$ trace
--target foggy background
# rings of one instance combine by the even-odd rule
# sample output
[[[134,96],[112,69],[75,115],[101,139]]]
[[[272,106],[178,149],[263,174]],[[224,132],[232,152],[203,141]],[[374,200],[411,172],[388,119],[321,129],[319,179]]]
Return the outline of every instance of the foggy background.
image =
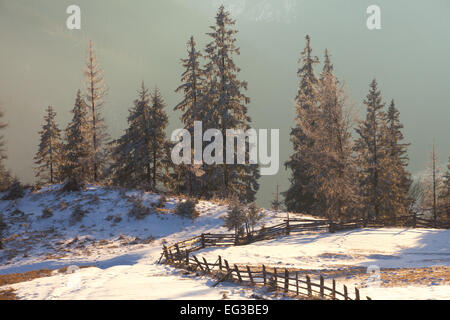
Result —
[[[294,124],[294,100],[298,85],[297,71],[300,52],[304,49],[306,33],[310,35],[313,52],[322,61],[325,48],[329,49],[336,74],[345,85],[351,103],[365,115],[362,102],[368,92],[370,81],[376,76],[385,103],[395,99],[409,147],[410,171],[415,174],[426,167],[433,137],[437,146],[440,161],[444,166],[450,153],[450,40],[450,2],[446,0],[421,1],[401,0],[346,0],[313,1],[275,0],[271,1],[249,0],[212,1],[208,0],[135,0],[131,1],[111,0],[57,0],[0,0],[0,106],[5,113],[4,121],[10,124],[5,133],[9,170],[27,183],[34,182],[33,159],[37,148],[45,107],[54,106],[60,128],[64,129],[69,120],[77,89],[84,89],[82,72],[88,40],[93,39],[109,91],[103,113],[112,138],[117,138],[126,126],[126,117],[143,79],[148,87],[158,86],[165,100],[169,117],[168,133],[181,126],[178,113],[172,112],[173,108],[183,97],[175,92],[183,69],[179,61],[187,56],[186,43],[192,34],[201,50],[211,38],[205,34],[213,23],[217,8],[223,3],[237,21],[237,44],[241,49],[241,55],[234,60],[242,70],[238,79],[248,81],[249,111],[254,128],[280,128],[280,169],[278,175],[261,177],[258,205],[269,206],[278,183],[282,192],[290,185],[283,164],[291,154],[290,129]],[[371,31],[366,28],[366,8],[372,4],[380,5],[382,29]],[[73,3],[81,7],[81,30],[67,30],[66,25],[66,8]],[[318,65],[316,75],[322,70]]]

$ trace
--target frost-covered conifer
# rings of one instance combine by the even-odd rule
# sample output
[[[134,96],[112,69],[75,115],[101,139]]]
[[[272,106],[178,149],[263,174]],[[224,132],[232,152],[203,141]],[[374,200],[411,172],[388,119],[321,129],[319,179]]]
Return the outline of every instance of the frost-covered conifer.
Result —
[[[308,161],[305,157],[309,152],[314,143],[311,135],[307,136],[304,130],[312,130],[313,122],[311,122],[316,116],[318,105],[317,93],[318,87],[318,80],[314,72],[314,66],[320,61],[317,57],[312,55],[312,50],[310,44],[310,38],[307,34],[306,39],[306,46],[302,52],[299,62],[301,65],[297,72],[300,82],[297,95],[295,99],[296,119],[296,123],[295,127],[291,129],[290,135],[293,146],[293,153],[285,164],[286,168],[290,169],[291,173],[289,189],[284,193],[286,206],[288,211],[301,212],[310,212],[314,201],[314,191],[308,186],[310,178],[308,171]]]
[[[87,106],[83,99],[82,99],[80,90],[78,90],[74,106],[72,110],[72,119],[69,123],[65,131],[65,142],[63,148],[63,158],[61,172],[63,181],[64,179],[69,190],[79,189],[84,183],[89,182],[91,177],[90,162],[92,150],[91,146],[90,125],[88,118]]]
[[[62,163],[62,144],[60,134],[60,130],[55,120],[56,113],[50,105],[46,110],[46,114],[44,117],[44,123],[40,132],[40,142],[38,151],[35,157],[35,163],[37,166],[35,169],[37,178],[40,184],[45,184],[49,183],[51,184],[59,182],[61,178],[61,173],[60,171]]]
[[[212,39],[205,49],[205,54],[207,61],[205,68],[205,88],[201,103],[204,108],[202,112],[203,130],[215,128],[221,131],[223,137],[226,137],[226,129],[241,129],[245,131],[249,128],[251,120],[247,113],[247,105],[251,100],[242,92],[247,90],[247,83],[238,79],[239,69],[233,60],[234,56],[240,54],[239,48],[235,45],[237,31],[234,27],[235,21],[231,19],[229,14],[222,4],[215,18],[216,22],[211,28],[211,32],[207,33]],[[259,187],[258,180],[260,175],[258,164],[229,164],[210,165],[206,169],[205,186],[208,186],[210,195],[215,194],[220,197],[228,198],[236,196],[243,202],[252,202]],[[227,156],[226,145],[224,142],[222,153],[225,161]],[[216,186],[215,190],[210,187]]]

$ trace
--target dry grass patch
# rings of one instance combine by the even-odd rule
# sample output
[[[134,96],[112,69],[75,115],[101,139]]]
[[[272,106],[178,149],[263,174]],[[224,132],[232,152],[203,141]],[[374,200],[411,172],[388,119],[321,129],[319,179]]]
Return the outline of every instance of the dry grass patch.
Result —
[[[15,290],[11,288],[9,288],[5,290],[0,290],[0,300],[18,300],[18,298],[15,293]]]

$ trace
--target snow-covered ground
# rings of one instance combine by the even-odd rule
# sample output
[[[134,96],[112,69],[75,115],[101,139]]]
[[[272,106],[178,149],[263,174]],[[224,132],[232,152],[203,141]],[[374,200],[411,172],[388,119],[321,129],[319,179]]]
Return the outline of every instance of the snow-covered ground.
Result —
[[[341,285],[346,284],[349,288],[356,287],[360,288],[361,296],[368,296],[374,299],[450,299],[450,268],[441,268],[439,274],[433,267],[450,267],[450,230],[387,228],[370,229],[366,228],[335,233],[317,233],[313,232],[259,242],[243,246],[233,247],[209,248],[196,253],[210,261],[219,255],[233,263],[253,265],[263,264],[276,267],[317,271],[325,275],[330,274]],[[379,274],[379,282],[375,277]],[[401,286],[398,285],[401,278]]]
[[[214,299],[253,299],[254,290],[231,283],[220,284],[216,287],[211,287],[216,281],[208,277],[191,275],[172,267],[154,263],[160,252],[159,247],[154,246],[149,248],[134,250],[130,253],[119,256],[111,261],[98,261],[96,267],[77,269],[70,268],[64,273],[55,272],[54,276],[35,279],[31,281],[15,284],[9,287],[14,288],[19,298],[24,299],[129,299],[193,299],[197,300]],[[265,295],[264,291],[259,290],[258,296]]]
[[[5,247],[0,253],[0,275],[42,269],[56,269],[69,266],[91,266],[77,270],[74,274],[62,274],[57,272],[52,276],[6,286],[15,289],[19,298],[30,299],[218,299],[225,297],[235,299],[252,299],[253,290],[228,283],[213,287],[214,280],[207,277],[195,277],[168,266],[157,264],[163,243],[171,243],[206,232],[219,233],[229,232],[223,227],[222,217],[228,207],[217,203],[202,201],[196,206],[201,215],[194,220],[174,215],[173,210],[180,199],[168,197],[163,207],[158,209],[156,205],[160,197],[156,194],[112,188],[90,187],[86,192],[64,193],[58,191],[59,185],[33,193],[28,191],[24,198],[13,201],[0,201],[0,211],[9,227],[3,236]],[[361,296],[367,295],[374,299],[450,299],[450,281],[447,269],[450,265],[450,230],[387,228],[344,231],[333,234],[309,232],[236,247],[208,248],[195,253],[214,261],[220,255],[232,263],[253,264],[301,269],[306,272],[330,274],[342,271],[336,278],[339,285],[344,284],[361,288]],[[142,219],[137,219],[129,215],[130,210],[139,202],[150,209],[149,214]],[[266,211],[265,226],[282,222],[286,214]],[[366,273],[369,266],[371,270],[380,268],[381,280],[366,285],[371,276]],[[419,271],[425,275],[419,282],[403,275],[423,267],[428,268]],[[85,213],[80,221],[71,221],[72,214],[79,206]],[[431,266],[442,266],[439,272]],[[263,290],[258,289],[258,295],[265,295]]]
[[[360,266],[367,267],[375,264],[381,268],[400,268],[423,267],[438,265],[450,266],[450,230],[387,228],[378,228],[370,229],[366,228],[334,233],[317,233],[312,232],[292,235],[288,237],[281,237],[276,239],[257,242],[243,246],[211,248],[201,250],[198,254],[204,256],[209,260],[219,255],[236,263],[248,264],[263,263],[283,267],[293,267],[305,269],[320,269],[339,268],[353,266]]]

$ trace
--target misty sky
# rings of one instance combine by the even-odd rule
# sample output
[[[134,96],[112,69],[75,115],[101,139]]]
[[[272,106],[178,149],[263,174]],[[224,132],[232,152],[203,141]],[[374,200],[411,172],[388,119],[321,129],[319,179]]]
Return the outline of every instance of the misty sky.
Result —
[[[425,167],[434,137],[443,165],[450,154],[450,40],[450,1],[393,0],[320,0],[274,0],[270,1],[248,0],[213,1],[209,0],[69,0],[0,0],[0,105],[10,126],[5,133],[8,155],[7,166],[25,182],[33,182],[33,158],[37,148],[44,109],[49,104],[55,108],[60,127],[64,128],[69,119],[77,89],[83,89],[82,69],[88,40],[94,41],[110,92],[103,112],[112,137],[117,138],[126,126],[126,118],[142,79],[149,87],[158,86],[166,102],[170,122],[168,133],[180,126],[179,115],[171,110],[183,98],[174,92],[183,69],[178,61],[186,56],[186,42],[192,34],[201,49],[210,41],[206,35],[222,2],[237,21],[237,42],[242,54],[235,60],[241,69],[240,79],[248,81],[249,111],[255,128],[280,128],[280,170],[278,176],[262,177],[258,201],[259,205],[269,205],[277,182],[283,192],[288,186],[288,175],[282,164],[290,154],[289,130],[294,124],[293,100],[298,87],[297,68],[299,55],[305,44],[305,35],[310,34],[313,53],[322,60],[324,49],[328,47],[338,77],[344,82],[351,103],[362,110],[362,102],[367,93],[370,81],[376,76],[385,102],[395,99],[403,123],[406,140],[412,143],[409,150],[411,172],[416,173]],[[370,31],[366,28],[366,7],[374,3],[381,7],[382,30]],[[72,4],[80,5],[82,19],[81,30],[67,30],[66,25],[66,8]]]

